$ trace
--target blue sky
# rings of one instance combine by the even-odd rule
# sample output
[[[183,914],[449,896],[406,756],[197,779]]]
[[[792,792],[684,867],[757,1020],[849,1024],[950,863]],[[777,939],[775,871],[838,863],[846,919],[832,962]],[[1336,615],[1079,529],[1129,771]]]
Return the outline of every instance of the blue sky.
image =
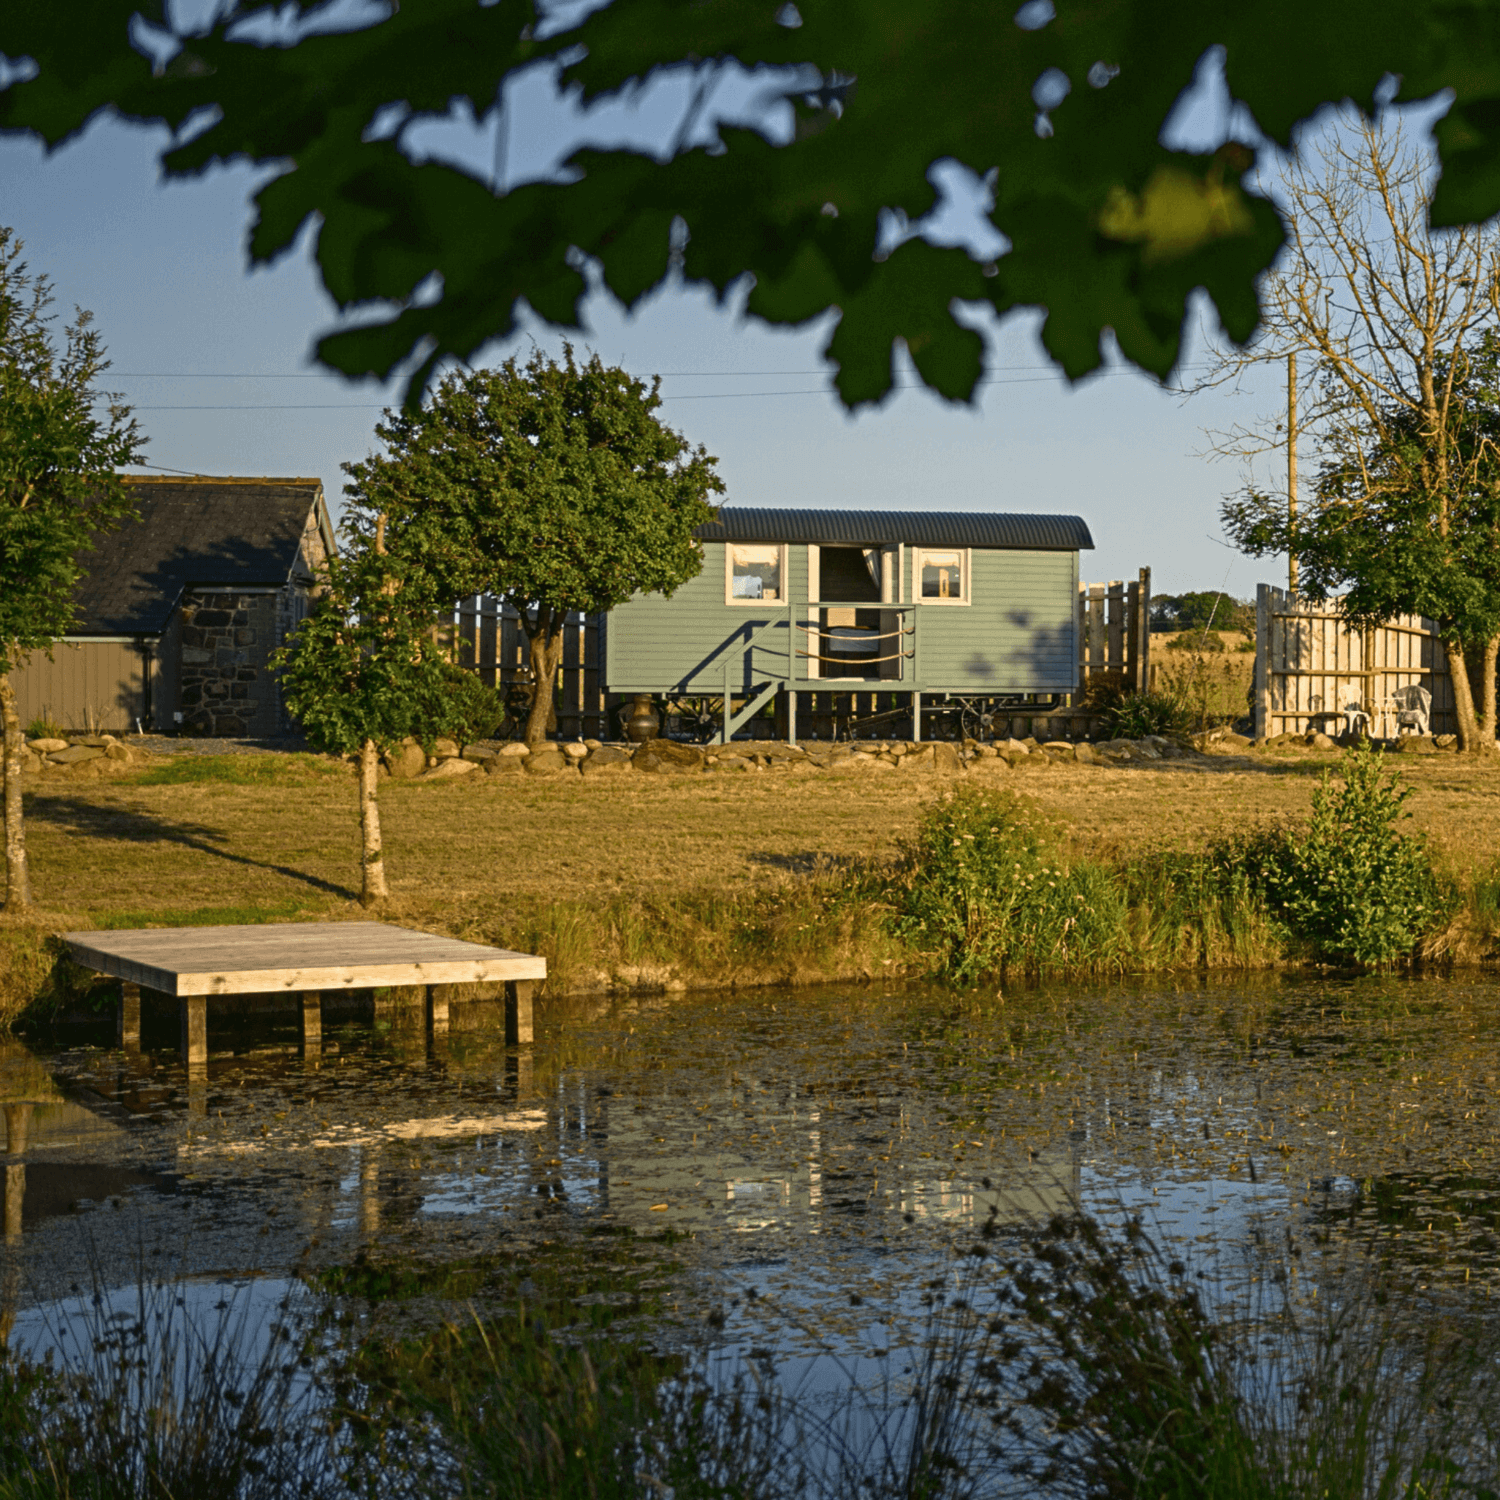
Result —
[[[988,509],[1079,513],[1090,523],[1098,549],[1082,559],[1087,579],[1128,578],[1150,565],[1156,592],[1223,587],[1251,595],[1257,580],[1282,581],[1284,565],[1239,557],[1221,540],[1217,506],[1240,479],[1233,466],[1204,459],[1205,432],[1274,409],[1283,398],[1278,375],[1267,370],[1263,388],[1185,398],[1137,372],[1114,367],[1071,388],[1049,365],[1036,337],[1039,317],[1024,313],[990,324],[989,378],[973,406],[952,406],[922,389],[901,389],[882,407],[851,416],[838,404],[818,356],[830,325],[771,331],[693,289],[665,288],[631,317],[602,295],[586,306],[587,331],[573,340],[642,375],[662,374],[667,421],[720,458],[730,504],[856,508]],[[396,390],[316,372],[308,357],[313,335],[335,321],[305,244],[274,267],[247,273],[243,249],[255,176],[248,168],[223,169],[191,182],[162,183],[155,165],[163,134],[105,119],[49,158],[30,141],[0,139],[0,220],[20,232],[33,268],[53,277],[62,312],[80,304],[94,311],[114,362],[110,383],[136,405],[155,467],[205,473],[318,475],[335,502],[342,486],[341,463],[363,457],[373,447],[373,424]],[[540,79],[512,91],[504,147],[506,181],[546,175],[581,139],[648,138],[674,110],[668,97],[581,117]],[[415,139],[421,149],[493,170],[497,137],[489,120],[428,126]],[[1184,145],[1222,139],[1228,116],[1209,76],[1173,127]],[[950,240],[986,233],[956,173],[953,199],[934,230]],[[536,342],[555,349],[563,335],[534,320],[523,337],[484,351],[491,362]]]

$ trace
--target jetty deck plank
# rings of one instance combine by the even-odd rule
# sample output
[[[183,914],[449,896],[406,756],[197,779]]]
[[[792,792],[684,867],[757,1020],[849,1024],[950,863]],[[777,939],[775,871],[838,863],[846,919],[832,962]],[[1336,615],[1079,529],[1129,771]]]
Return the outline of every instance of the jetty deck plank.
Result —
[[[541,980],[547,975],[545,958],[376,922],[326,922],[243,926],[171,928],[61,933],[77,963],[96,971],[176,997],[235,995],[409,985],[439,985],[470,982]]]

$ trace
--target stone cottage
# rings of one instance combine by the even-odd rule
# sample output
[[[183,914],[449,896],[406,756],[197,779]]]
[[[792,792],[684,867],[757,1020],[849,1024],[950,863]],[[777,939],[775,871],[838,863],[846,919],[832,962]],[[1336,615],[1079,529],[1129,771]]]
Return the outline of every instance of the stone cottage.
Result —
[[[140,728],[202,736],[273,737],[293,730],[267,660],[308,612],[318,569],[336,546],[320,480],[314,478],[127,477],[140,519],[105,535],[84,561],[87,570],[77,590],[78,618],[74,631],[47,656],[36,652],[13,677],[23,722],[45,717],[68,730],[127,732]]]

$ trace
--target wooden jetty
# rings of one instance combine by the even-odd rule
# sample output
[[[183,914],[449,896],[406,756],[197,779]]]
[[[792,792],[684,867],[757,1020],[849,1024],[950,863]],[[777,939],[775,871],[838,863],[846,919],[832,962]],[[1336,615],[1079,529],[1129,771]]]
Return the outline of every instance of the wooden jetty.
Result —
[[[325,922],[264,925],[143,929],[63,933],[61,937],[80,966],[120,979],[119,1042],[127,1050],[139,1047],[141,989],[148,988],[179,1000],[183,1058],[190,1066],[207,1062],[207,1005],[210,997],[278,993],[300,996],[303,1054],[322,1053],[321,995],[328,990],[423,986],[428,1024],[437,1034],[448,1030],[449,985],[474,982],[505,983],[507,1043],[520,1044],[533,1040],[533,995],[546,974],[545,958],[375,922]]]

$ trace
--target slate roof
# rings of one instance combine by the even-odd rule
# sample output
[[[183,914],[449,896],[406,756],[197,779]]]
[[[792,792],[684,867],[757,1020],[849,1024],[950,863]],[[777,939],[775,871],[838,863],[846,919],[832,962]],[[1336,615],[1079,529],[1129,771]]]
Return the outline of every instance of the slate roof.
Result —
[[[71,636],[160,634],[186,587],[207,585],[282,587],[296,573],[306,572],[299,547],[313,507],[322,505],[322,483],[316,478],[223,479],[198,477],[162,479],[126,476],[141,517],[99,537],[95,549],[79,558],[86,571],[75,594],[80,609]]]
[[[825,545],[873,545],[895,543],[933,547],[968,547],[1074,551],[1094,549],[1090,531],[1081,516],[985,512],[874,511],[762,508],[727,505],[720,509],[716,521],[697,527],[693,535],[706,541],[813,543]]]

